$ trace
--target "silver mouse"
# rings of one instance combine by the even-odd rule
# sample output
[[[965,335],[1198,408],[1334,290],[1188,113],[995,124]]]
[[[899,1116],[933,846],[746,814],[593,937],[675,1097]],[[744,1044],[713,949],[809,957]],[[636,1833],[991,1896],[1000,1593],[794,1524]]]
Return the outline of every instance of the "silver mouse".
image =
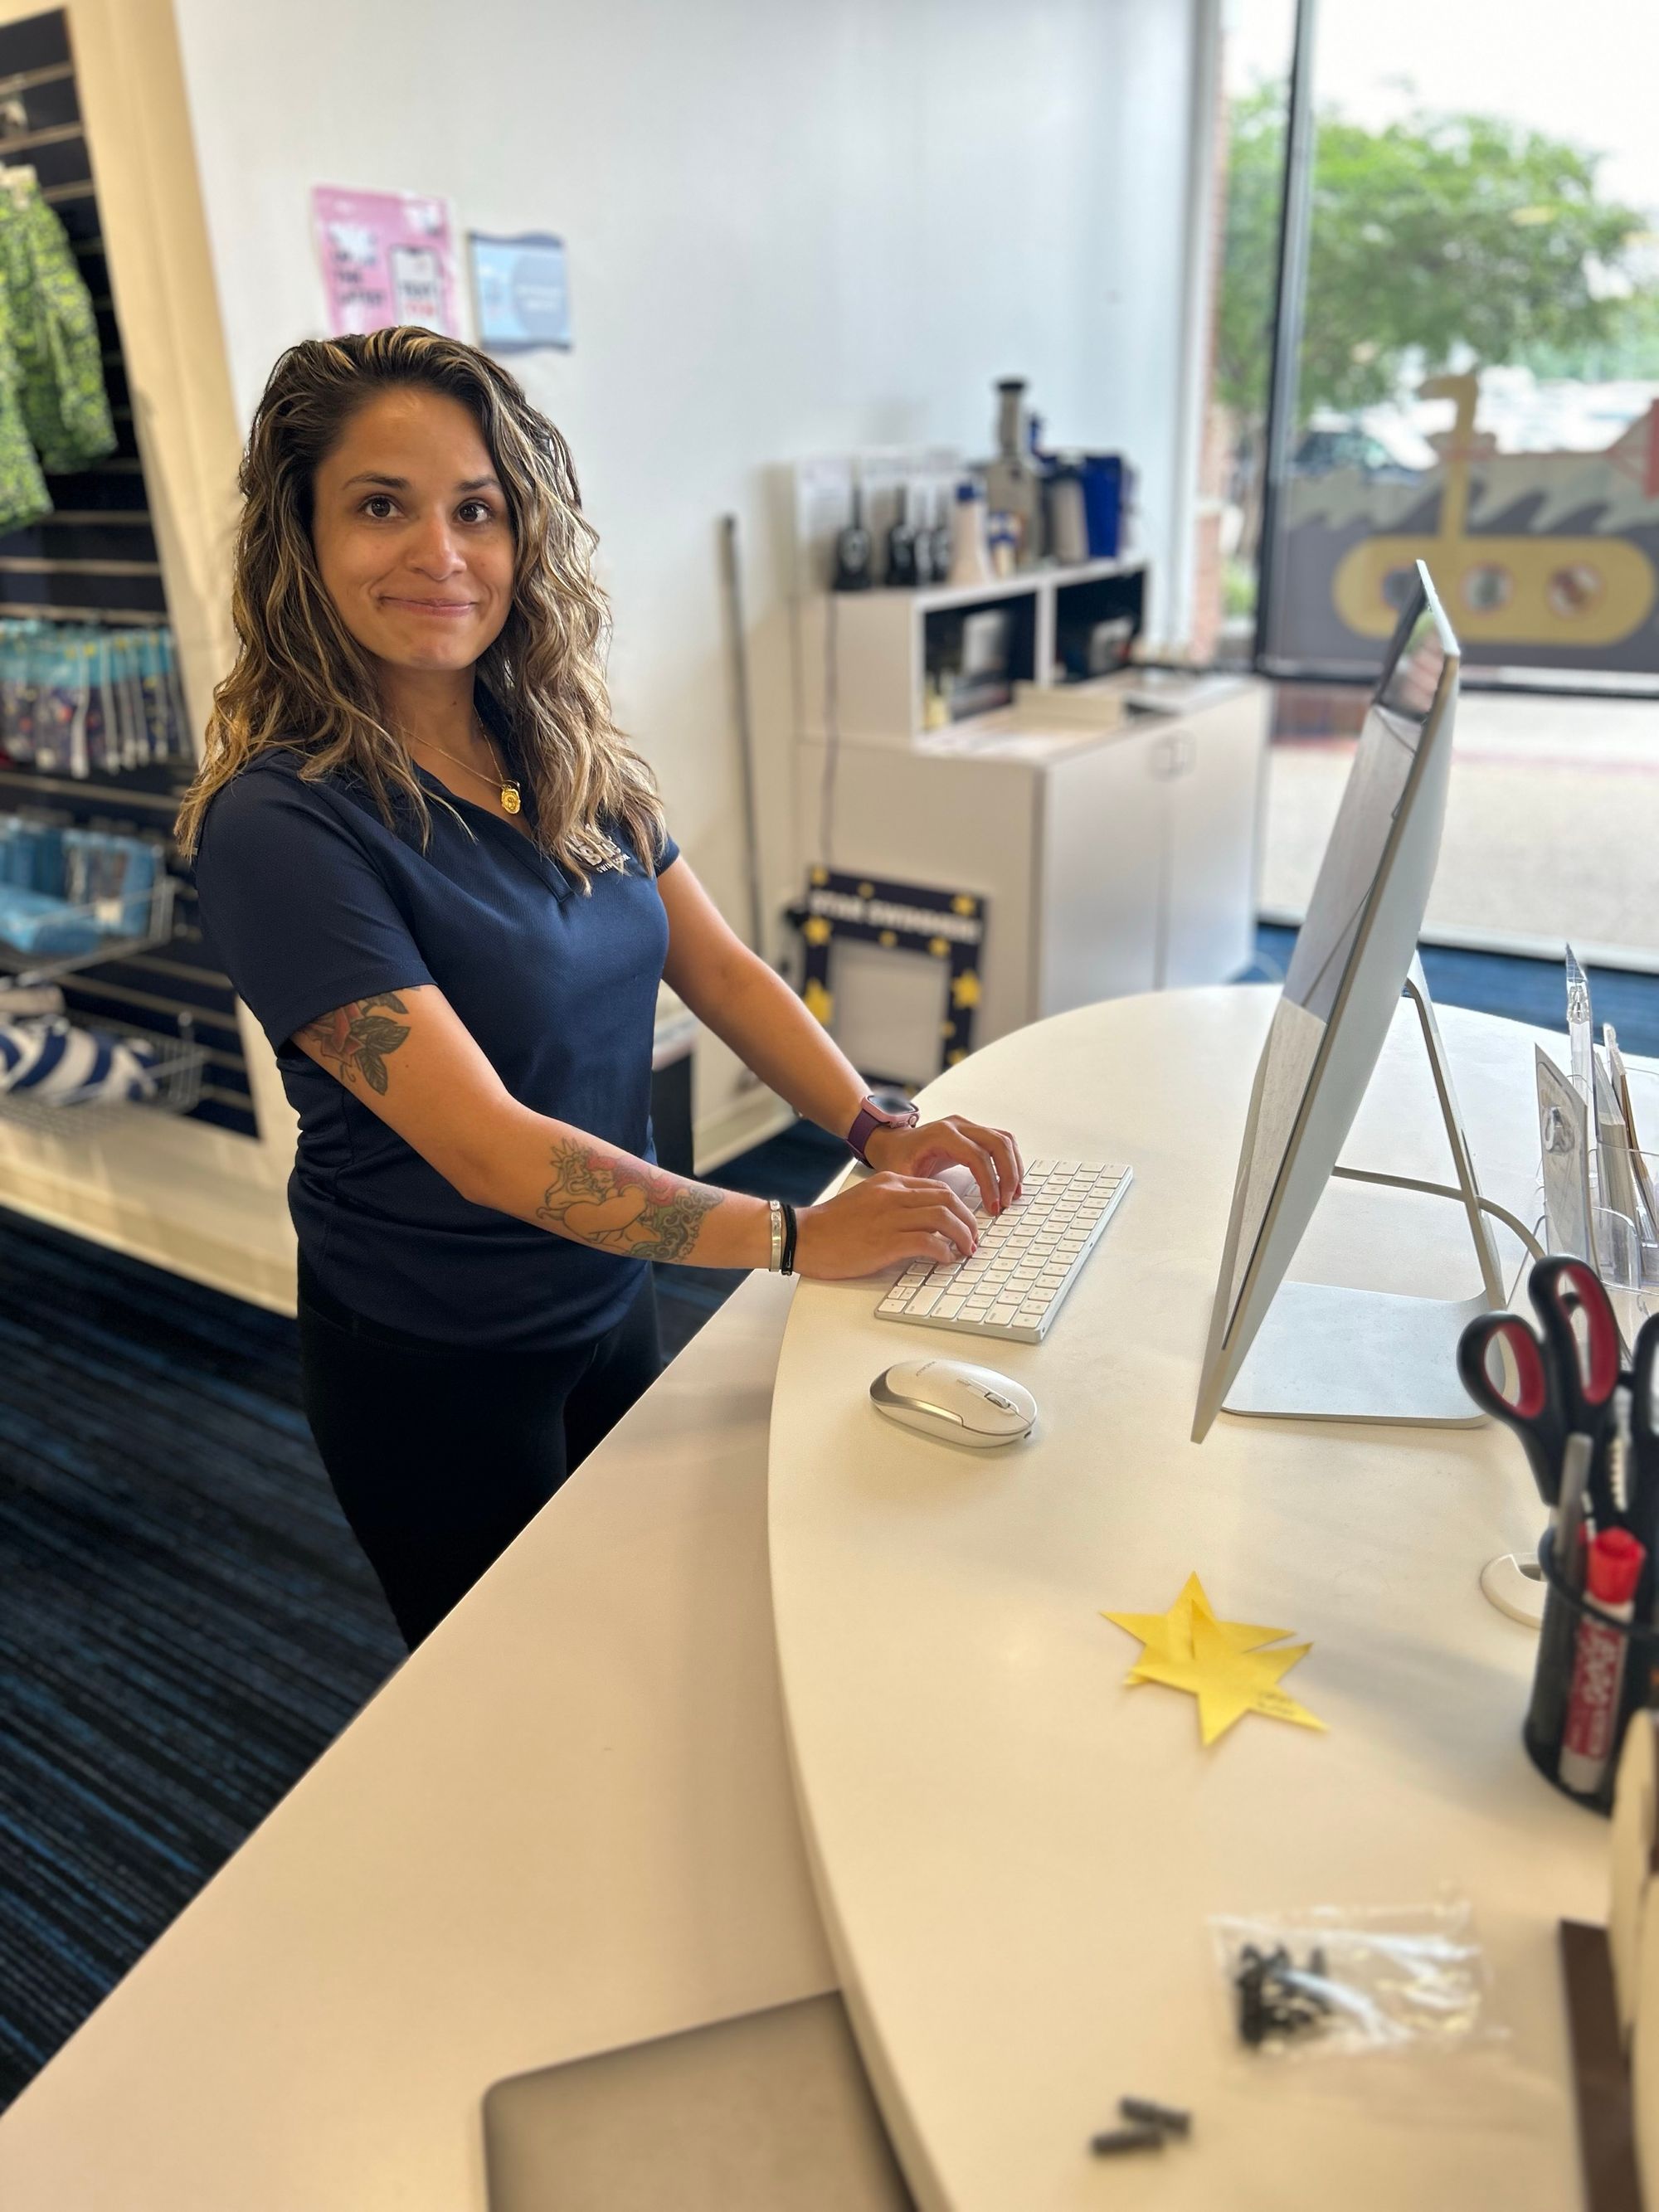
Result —
[[[939,1358],[896,1364],[875,1378],[870,1388],[871,1401],[884,1415],[899,1424],[941,1440],[975,1449],[998,1448],[1019,1441],[1030,1432],[1038,1414],[1036,1401],[1022,1386],[996,1370],[959,1360]]]

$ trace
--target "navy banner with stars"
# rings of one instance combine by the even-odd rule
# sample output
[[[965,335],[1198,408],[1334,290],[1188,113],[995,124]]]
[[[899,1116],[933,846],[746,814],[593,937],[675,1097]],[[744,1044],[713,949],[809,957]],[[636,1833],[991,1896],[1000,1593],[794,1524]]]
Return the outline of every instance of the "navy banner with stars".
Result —
[[[940,1072],[963,1060],[972,1048],[975,1012],[981,994],[981,974],[987,902],[977,895],[859,876],[813,866],[802,902],[788,909],[788,919],[802,935],[805,954],[801,994],[810,1012],[827,1028],[835,1012],[830,952],[837,938],[937,958],[945,968],[945,1004],[941,1022]]]

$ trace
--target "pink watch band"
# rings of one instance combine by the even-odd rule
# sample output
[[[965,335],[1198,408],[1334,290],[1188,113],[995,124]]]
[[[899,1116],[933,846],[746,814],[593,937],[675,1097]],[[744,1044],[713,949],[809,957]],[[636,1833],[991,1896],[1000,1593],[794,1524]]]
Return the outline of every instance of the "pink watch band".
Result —
[[[919,1121],[919,1110],[913,1103],[905,1112],[898,1113],[882,1108],[872,1097],[866,1096],[861,1102],[846,1139],[849,1147],[863,1165],[871,1166],[866,1149],[871,1133],[879,1127],[914,1127]]]

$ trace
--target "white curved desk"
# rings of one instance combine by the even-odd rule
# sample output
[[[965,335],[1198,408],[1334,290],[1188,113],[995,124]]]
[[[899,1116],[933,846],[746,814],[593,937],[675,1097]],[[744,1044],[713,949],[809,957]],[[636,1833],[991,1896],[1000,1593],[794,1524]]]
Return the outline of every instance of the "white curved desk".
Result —
[[[787,1327],[773,1413],[769,1513],[774,1603],[798,1800],[832,1947],[888,2118],[922,2203],[955,2208],[1179,2207],[1240,2212],[1492,2204],[1561,2212],[1579,2188],[1554,1948],[1557,1917],[1603,1917],[1607,1829],[1536,1777],[1518,1735],[1535,1639],[1481,1599],[1476,1575],[1493,1552],[1535,1540],[1540,1510],[1517,1447],[1500,1432],[1221,1421],[1202,1447],[1188,1440],[1201,1350],[1252,1075],[1274,994],[1231,989],[1110,1001],[993,1044],[930,1090],[926,1103],[1015,1127],[1028,1153],[1130,1161],[1137,1182],[1042,1346],[988,1345],[876,1322],[870,1285],[801,1287]],[[1514,2040],[1506,2063],[1445,2067],[1443,2104],[1373,2061],[1356,2100],[1311,2063],[1286,2069],[1235,2048],[1210,1953],[1206,1915],[1267,1906],[1427,1903],[1449,1886],[1474,1901]],[[1285,1686],[1329,1724],[1326,1735],[1250,1717],[1203,1752],[1190,1698],[1122,1682],[1137,1648],[1101,1609],[1164,1610],[1194,1568],[1224,1614],[1283,1625],[1316,1644]],[[1351,1184],[1333,1186],[1297,1259],[1297,1274],[1445,1296],[1479,1287],[1458,1207]],[[959,1348],[1024,1381],[1040,1402],[1036,1436],[1006,1455],[971,1455],[884,1424],[866,1402],[870,1378],[894,1358]],[[1487,1194],[1523,1212],[1537,1175],[1529,1029],[1449,1010],[1442,1024]],[[1354,1164],[1444,1179],[1443,1138],[1419,1045],[1398,1024],[1345,1158]],[[1156,2156],[1099,2162],[1085,2148],[1126,2092],[1194,2107],[1195,2140]]]

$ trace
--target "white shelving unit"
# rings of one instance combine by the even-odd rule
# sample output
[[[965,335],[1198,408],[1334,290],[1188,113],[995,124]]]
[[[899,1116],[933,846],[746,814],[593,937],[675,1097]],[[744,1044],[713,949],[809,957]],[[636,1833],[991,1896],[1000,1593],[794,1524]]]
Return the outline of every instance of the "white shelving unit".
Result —
[[[1165,713],[1133,711],[1128,700],[1147,680],[1134,668],[1096,681],[1054,683],[1058,656],[1075,661],[1079,639],[1115,607],[1139,613],[1146,564],[1131,558],[1042,569],[985,586],[811,595],[799,603],[799,846],[803,865],[976,895],[987,903],[975,1036],[978,1045],[1040,1018],[1112,996],[1229,980],[1253,957],[1264,800],[1268,687],[1250,678],[1164,684]],[[920,1082],[938,1072],[941,1043],[938,978],[922,957],[853,943],[836,948],[832,1027],[843,1048],[866,1073]],[[923,716],[931,626],[940,616],[999,605],[1016,608],[1013,704],[931,729]]]
[[[1043,686],[1051,681],[1066,609],[1072,598],[1107,582],[1145,578],[1146,562],[1132,556],[1036,569],[983,584],[810,595],[799,610],[803,736],[814,739],[835,737],[905,749],[925,735],[924,690],[930,617],[969,610],[1008,608],[1017,623],[1016,677]]]

